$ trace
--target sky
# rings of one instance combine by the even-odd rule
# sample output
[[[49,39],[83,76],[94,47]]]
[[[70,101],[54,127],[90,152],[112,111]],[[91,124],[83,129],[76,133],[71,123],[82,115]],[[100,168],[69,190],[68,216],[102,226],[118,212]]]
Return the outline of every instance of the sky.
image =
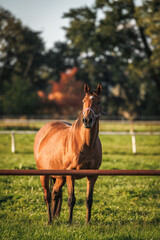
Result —
[[[65,31],[61,28],[64,26],[68,26],[69,20],[62,18],[64,12],[68,12],[70,8],[76,8],[84,6],[92,6],[95,1],[93,0],[0,0],[0,6],[10,11],[17,18],[21,20],[23,24],[29,26],[33,30],[38,31],[42,31],[41,35],[44,41],[47,48],[51,48],[56,41],[65,41]]]

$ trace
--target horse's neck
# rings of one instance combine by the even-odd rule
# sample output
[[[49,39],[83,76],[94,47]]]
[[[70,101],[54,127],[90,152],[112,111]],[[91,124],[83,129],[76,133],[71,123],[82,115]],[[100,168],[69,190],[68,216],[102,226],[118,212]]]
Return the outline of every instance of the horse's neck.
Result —
[[[75,123],[74,130],[75,128],[75,135],[80,145],[83,146],[92,147],[95,143],[98,136],[99,128],[99,122],[97,119],[94,125],[91,129],[88,129],[83,126],[82,120],[82,116],[81,114]]]
[[[96,142],[98,136],[99,128],[99,122],[97,119],[94,125],[91,129],[87,129],[83,127],[85,126],[82,126],[82,130],[84,133],[83,132],[84,136],[84,144],[85,144],[89,147],[95,146],[94,145]]]

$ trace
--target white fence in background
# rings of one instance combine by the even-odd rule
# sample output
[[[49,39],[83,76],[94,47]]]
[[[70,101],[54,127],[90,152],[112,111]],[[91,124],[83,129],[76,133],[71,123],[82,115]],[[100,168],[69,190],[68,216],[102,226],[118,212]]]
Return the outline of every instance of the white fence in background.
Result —
[[[30,134],[28,135],[32,134],[36,134],[38,132],[36,131],[14,131],[2,130],[1,132],[0,130],[0,134],[10,134],[11,136],[11,152],[14,153],[16,152],[16,147],[15,138],[15,134],[24,134],[25,135]]]
[[[117,135],[129,135],[131,136],[132,144],[132,150],[133,154],[136,154],[136,135],[146,136],[155,135],[155,136],[160,135],[160,132],[132,132],[134,131],[130,132],[117,132],[105,131],[101,131],[100,130],[99,135],[110,135],[108,136]],[[11,136],[11,152],[13,153],[17,152],[16,151],[15,134],[25,134],[23,135],[31,134],[35,134],[38,132],[36,131],[0,131],[0,134],[10,134]]]

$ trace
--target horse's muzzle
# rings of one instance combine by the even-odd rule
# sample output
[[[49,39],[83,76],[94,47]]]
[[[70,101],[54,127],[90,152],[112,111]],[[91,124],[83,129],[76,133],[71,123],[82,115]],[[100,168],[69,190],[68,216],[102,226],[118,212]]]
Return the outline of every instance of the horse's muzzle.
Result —
[[[93,121],[91,117],[86,117],[88,118],[84,117],[83,120],[83,124],[85,128],[91,128],[93,125]]]

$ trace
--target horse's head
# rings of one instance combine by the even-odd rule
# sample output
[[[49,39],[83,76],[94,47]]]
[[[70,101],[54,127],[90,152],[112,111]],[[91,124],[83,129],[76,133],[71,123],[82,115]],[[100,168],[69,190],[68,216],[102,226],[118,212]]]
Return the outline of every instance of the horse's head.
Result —
[[[83,123],[85,128],[91,128],[94,124],[97,118],[100,117],[101,113],[101,107],[100,96],[102,91],[102,87],[101,84],[99,84],[97,85],[97,89],[90,91],[89,85],[87,84],[85,84],[84,87],[85,96],[83,100]]]

